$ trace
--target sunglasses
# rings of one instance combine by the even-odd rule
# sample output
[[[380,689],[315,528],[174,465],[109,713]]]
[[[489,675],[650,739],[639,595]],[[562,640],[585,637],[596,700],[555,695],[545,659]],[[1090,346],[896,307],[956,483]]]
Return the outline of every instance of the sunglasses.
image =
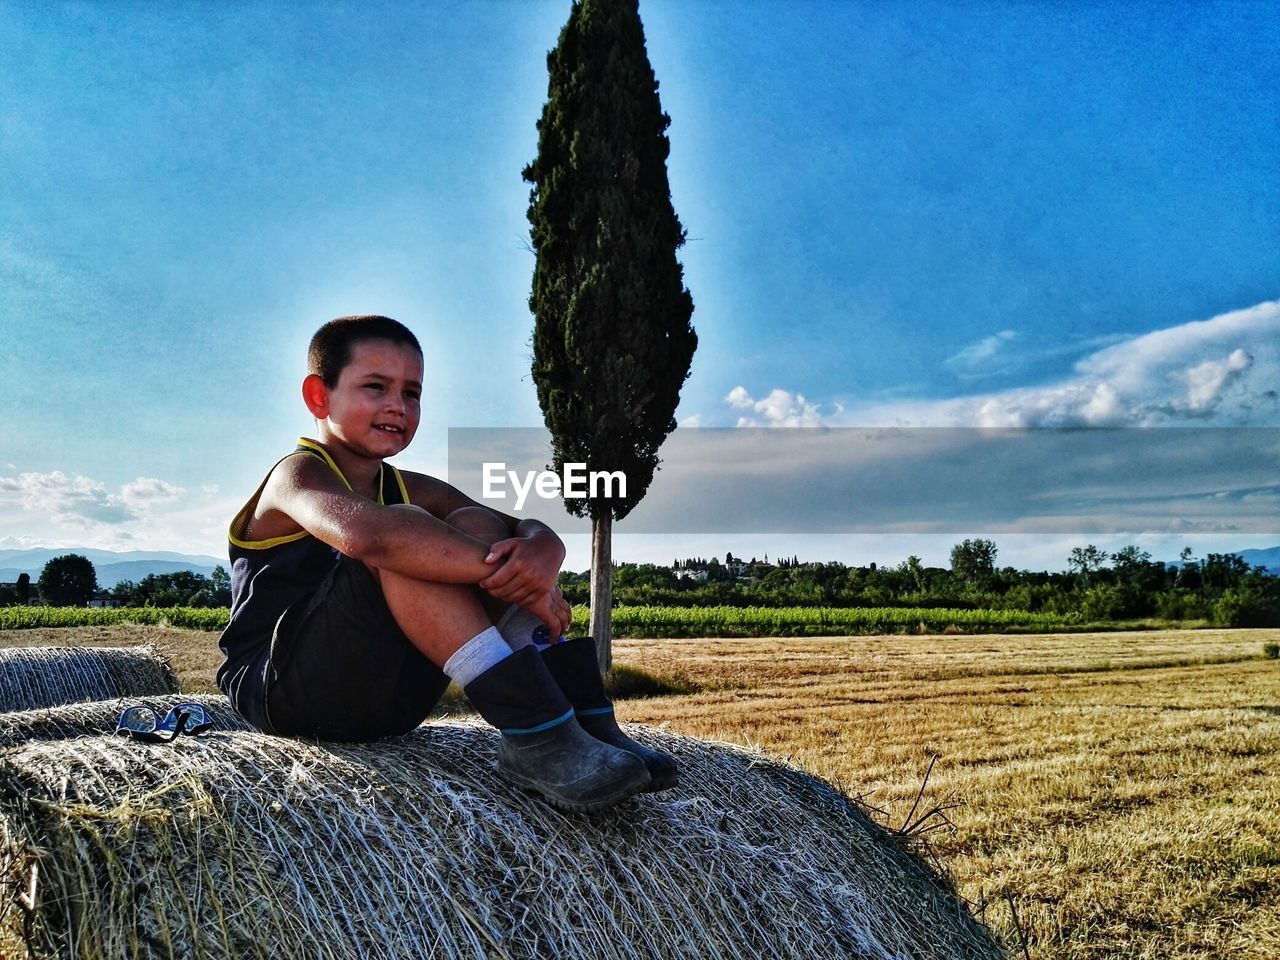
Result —
[[[195,737],[211,729],[212,722],[205,708],[197,703],[181,703],[174,706],[162,720],[156,710],[149,706],[141,704],[129,706],[121,713],[116,731],[138,741],[150,743],[162,743],[174,741],[182,733]]]

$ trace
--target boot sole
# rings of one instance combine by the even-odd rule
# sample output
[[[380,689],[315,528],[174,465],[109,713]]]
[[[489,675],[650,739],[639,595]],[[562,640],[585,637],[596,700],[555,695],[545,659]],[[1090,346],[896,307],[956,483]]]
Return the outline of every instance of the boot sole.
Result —
[[[536,793],[556,808],[569,812],[593,812],[613,806],[646,790],[650,781],[647,771],[641,771],[644,775],[643,781],[638,777],[621,785],[619,789],[603,797],[598,797],[591,800],[575,800],[555,794],[539,782],[521,776],[498,765],[499,774],[513,784]]]

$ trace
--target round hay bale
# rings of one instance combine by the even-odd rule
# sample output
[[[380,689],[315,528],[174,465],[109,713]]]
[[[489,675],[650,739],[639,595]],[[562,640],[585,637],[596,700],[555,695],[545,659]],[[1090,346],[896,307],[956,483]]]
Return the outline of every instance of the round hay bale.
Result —
[[[48,647],[0,648],[0,712],[23,711],[82,702],[177,693],[180,689],[177,678],[167,662],[150,645],[132,648]]]
[[[635,728],[632,735],[681,759],[681,787],[596,814],[563,814],[500,780],[492,766],[496,734],[488,727],[461,721],[428,724],[405,736],[369,745],[318,744],[234,730],[152,746],[109,735],[22,743],[0,750],[0,954],[6,957],[343,959],[348,958],[700,958],[717,956],[966,960],[1004,956],[999,947],[940,880],[836,790],[791,768],[736,748]]]
[[[205,707],[216,730],[250,730],[250,726],[234,712],[227,698],[219,694],[166,694],[162,696],[135,696],[17,712],[0,713],[0,749],[32,740],[57,740],[114,733],[121,713],[126,706],[136,703],[144,703],[154,708],[162,717],[178,703],[198,703]]]

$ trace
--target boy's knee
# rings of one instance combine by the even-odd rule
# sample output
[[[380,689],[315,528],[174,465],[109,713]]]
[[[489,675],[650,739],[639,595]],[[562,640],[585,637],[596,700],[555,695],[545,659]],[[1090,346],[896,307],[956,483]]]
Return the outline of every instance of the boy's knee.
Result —
[[[483,507],[471,506],[457,509],[447,516],[445,522],[467,534],[483,541],[492,542],[508,538],[510,534],[503,520]]]

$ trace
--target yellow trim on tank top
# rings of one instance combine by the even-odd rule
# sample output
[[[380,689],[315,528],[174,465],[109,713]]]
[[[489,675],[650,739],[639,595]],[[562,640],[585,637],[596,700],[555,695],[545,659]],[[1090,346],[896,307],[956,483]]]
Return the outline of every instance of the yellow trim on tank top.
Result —
[[[243,549],[258,550],[269,549],[276,546],[300,540],[311,535],[304,530],[295,534],[258,541],[242,540],[233,536],[228,533],[228,538],[231,543]],[[236,519],[240,519],[239,514]]]
[[[390,466],[393,476],[396,481],[402,497],[402,503],[408,506],[411,502],[409,494],[401,473],[394,465],[386,465]]]
[[[311,535],[304,530],[294,534],[263,540],[242,540],[234,535],[234,530],[243,529],[248,520],[247,514],[256,503],[274,469],[288,457],[306,453],[319,455],[336,474],[349,491],[354,491],[349,482],[327,450],[316,441],[301,436],[297,444],[301,449],[296,449],[283,457],[275,464],[264,478],[257,491],[235,516],[228,528],[228,541],[242,549],[261,550],[300,540]],[[392,471],[406,503],[410,503],[408,493],[399,471],[392,465]],[[383,468],[386,464],[380,465],[377,486],[377,505],[385,505],[382,493]]]

